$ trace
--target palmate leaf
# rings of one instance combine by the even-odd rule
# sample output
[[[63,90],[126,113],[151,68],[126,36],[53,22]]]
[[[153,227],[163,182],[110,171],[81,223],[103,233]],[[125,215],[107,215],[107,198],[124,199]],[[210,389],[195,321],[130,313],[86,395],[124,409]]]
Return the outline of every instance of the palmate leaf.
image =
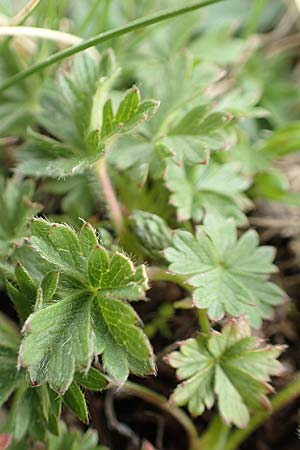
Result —
[[[142,132],[121,138],[109,154],[109,161],[122,170],[130,170],[132,177],[144,182],[149,173],[155,178],[159,178],[171,159],[177,163],[187,162],[191,164],[201,164],[208,161],[210,152],[214,150],[220,150],[228,147],[234,142],[232,130],[228,125],[231,120],[232,115],[222,111],[214,111],[209,101],[204,97],[204,90],[218,79],[221,74],[215,67],[197,62],[189,52],[176,54],[163,64],[159,64],[159,69],[151,76],[144,74],[142,80],[146,95],[161,99],[161,104],[159,110],[152,120],[144,126]]]
[[[142,298],[147,287],[147,281],[143,267],[136,268],[127,256],[119,252],[110,253],[98,244],[95,232],[89,224],[84,224],[79,235],[66,225],[50,223],[42,219],[34,219],[31,228],[31,245],[43,258],[56,267],[60,274],[60,279],[53,303],[44,303],[38,299],[39,307],[26,321],[24,327],[24,336],[19,355],[19,363],[27,369],[33,384],[49,383],[50,387],[60,393],[65,393],[71,384],[75,372],[87,372],[95,354],[102,354],[105,370],[119,382],[125,381],[130,371],[138,375],[153,373],[155,369],[153,355],[150,344],[138,324],[138,317],[130,305],[123,300],[133,301]]]
[[[249,420],[250,411],[261,408],[269,408],[270,404],[265,394],[273,391],[268,383],[270,375],[279,375],[282,369],[281,364],[276,360],[284,348],[279,346],[262,346],[260,339],[251,336],[250,330],[245,320],[231,320],[226,324],[221,333],[215,333],[210,337],[202,335],[194,339],[190,339],[181,343],[180,350],[172,353],[167,358],[171,366],[177,369],[177,377],[183,381],[175,390],[171,398],[178,405],[187,405],[190,412],[195,416],[202,414],[205,408],[211,409],[217,396],[219,411],[223,419],[228,425],[232,423],[238,427],[246,427]]]
[[[5,256],[8,254],[12,247],[21,242],[26,235],[26,226],[28,219],[38,212],[42,207],[36,203],[32,203],[32,200],[34,189],[33,183],[29,180],[18,183],[12,179],[5,181],[0,177],[0,208],[1,212],[0,231],[0,256]]]
[[[216,163],[211,163],[207,166],[179,166],[175,164],[170,164],[166,176],[166,186],[172,193],[170,201],[177,209],[177,216],[180,221],[191,219],[197,222],[202,221],[205,212],[216,213],[225,217],[232,217],[236,220],[238,224],[243,224],[247,220],[242,210],[250,206],[250,202],[243,193],[249,185],[249,180],[240,174],[238,166],[233,163],[220,165]]]
[[[274,257],[274,251],[272,247],[264,246],[259,247],[259,241],[257,233],[253,230],[248,231],[238,240],[235,222],[231,219],[225,220],[218,216],[206,215],[204,222],[204,226],[200,227],[195,238],[191,233],[184,231],[175,232],[173,247],[167,249],[166,256],[170,263],[170,270],[177,274],[189,276],[188,283],[194,287],[193,299],[196,307],[208,310],[209,317],[213,320],[219,320],[227,313],[233,316],[247,315],[252,326],[259,327],[263,318],[270,318],[274,306],[282,303],[285,294],[278,286],[267,281],[269,275],[277,270],[276,266],[272,264]]]
[[[42,96],[41,101],[42,110],[39,116],[39,122],[44,127],[48,134],[47,136],[29,130],[28,140],[20,150],[18,154],[18,170],[25,175],[56,177],[56,178],[83,173],[87,169],[91,167],[103,154],[106,148],[110,146],[110,142],[119,136],[129,132],[153,116],[158,107],[158,102],[151,100],[141,101],[140,94],[138,88],[134,87],[127,92],[114,114],[112,103],[109,97],[111,88],[119,72],[110,60],[106,74],[104,67],[106,60],[100,66],[90,57],[84,54],[78,56],[73,63],[70,74],[65,74],[60,77],[59,83],[49,86]]]

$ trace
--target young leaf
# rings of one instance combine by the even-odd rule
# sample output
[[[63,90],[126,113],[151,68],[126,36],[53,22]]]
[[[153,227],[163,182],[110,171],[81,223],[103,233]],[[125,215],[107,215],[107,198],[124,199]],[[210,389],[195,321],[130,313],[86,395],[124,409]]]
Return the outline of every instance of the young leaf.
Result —
[[[192,219],[198,223],[203,219],[205,212],[217,213],[224,217],[232,217],[236,220],[238,224],[243,224],[247,220],[242,211],[248,207],[250,203],[246,196],[243,193],[249,185],[249,181],[239,173],[238,166],[234,164],[228,164],[220,165],[216,163],[211,163],[207,166],[179,166],[171,163],[166,174],[166,186],[172,193],[170,201],[177,209],[177,216],[180,221]]]
[[[210,151],[225,148],[232,143],[231,131],[226,128],[232,116],[226,113],[213,111],[203,92],[209,85],[214,83],[221,75],[219,69],[203,63],[199,64],[188,51],[180,52],[175,53],[171,59],[168,55],[168,62],[161,65],[161,55],[153,57],[150,65],[142,68],[142,81],[146,95],[161,99],[161,106],[151,121],[145,124],[141,133],[121,138],[108,155],[109,161],[121,170],[129,170],[132,178],[144,183],[149,173],[156,179],[160,178],[171,160],[177,163],[202,163],[208,161]],[[140,63],[136,71],[141,72]],[[161,41],[167,40],[166,35]]]
[[[251,325],[258,328],[261,324],[263,318],[269,318],[272,314],[272,307],[283,302],[284,292],[274,284],[267,281],[269,274],[277,271],[276,266],[272,264],[274,253],[273,248],[265,246],[260,247],[257,233],[253,230],[248,231],[238,240],[235,222],[231,219],[225,220],[218,216],[206,215],[204,222],[204,226],[199,228],[196,237],[185,231],[179,231],[175,233],[173,247],[166,250],[166,256],[170,263],[170,269],[175,273],[189,276],[188,283],[195,287],[193,298],[195,306],[199,308],[207,309],[211,320],[220,320],[227,313],[233,316],[238,316],[245,313],[249,318]]]
[[[143,266],[136,268],[127,256],[119,252],[109,252],[97,243],[97,237],[91,226],[85,223],[79,235],[67,225],[49,223],[43,219],[35,219],[31,226],[31,244],[40,256],[55,266],[60,274],[56,295],[59,300],[46,305],[29,316],[23,328],[24,336],[19,355],[19,363],[27,368],[33,385],[48,383],[54,391],[64,394],[71,384],[75,372],[88,372],[94,354],[103,354],[103,360],[106,371],[117,380],[121,382],[125,381],[130,371],[140,375],[154,372],[154,360],[150,344],[138,325],[138,318],[132,307],[123,300],[137,300],[144,296],[147,282]]]
[[[138,88],[131,89],[121,102],[115,116],[114,115],[110,99],[108,99],[109,91],[119,71],[114,66],[109,74],[103,73],[103,67],[97,65],[93,59],[85,54],[78,56],[72,66],[70,74],[61,75],[58,86],[54,84],[48,88],[42,97],[42,112],[40,116],[40,123],[54,138],[31,131],[29,135],[29,139],[18,154],[19,163],[18,170],[25,175],[45,176],[58,178],[82,173],[100,159],[106,149],[110,144],[111,139],[115,140],[118,135],[127,133],[152,117],[158,106],[157,102],[150,100],[141,102]]]
[[[168,360],[171,366],[177,369],[177,377],[183,381],[175,390],[171,398],[175,403],[182,406],[187,404],[190,413],[197,416],[203,413],[205,407],[210,409],[218,397],[218,409],[223,419],[228,425],[232,424],[242,428],[246,427],[249,420],[250,411],[259,408],[270,408],[270,404],[265,394],[273,391],[268,383],[270,375],[279,375],[282,369],[281,364],[276,360],[284,348],[277,346],[262,346],[260,340],[255,337],[251,337],[250,328],[245,320],[231,320],[226,324],[221,333],[215,333],[210,337],[202,335],[194,339],[190,339],[182,343],[179,351],[175,351],[168,356]]]
[[[130,224],[134,233],[137,237],[140,245],[144,253],[155,259],[162,259],[162,253],[163,249],[172,244],[172,238],[171,231],[166,222],[160,216],[144,211],[135,210],[130,217]]]

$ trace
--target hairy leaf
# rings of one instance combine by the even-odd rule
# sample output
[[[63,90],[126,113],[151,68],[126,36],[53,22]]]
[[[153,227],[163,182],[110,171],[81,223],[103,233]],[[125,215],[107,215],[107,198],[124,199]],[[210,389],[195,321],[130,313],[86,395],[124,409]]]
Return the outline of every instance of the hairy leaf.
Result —
[[[85,222],[79,235],[67,225],[50,223],[43,219],[34,219],[31,228],[31,245],[43,258],[55,266],[60,274],[56,295],[57,300],[43,304],[26,321],[23,329],[25,336],[22,342],[19,357],[19,363],[27,368],[33,384],[49,383],[50,387],[60,393],[65,393],[71,384],[75,372],[87,372],[90,367],[94,354],[103,354],[103,361],[106,371],[118,381],[125,381],[130,371],[139,375],[154,372],[154,363],[152,351],[149,342],[138,325],[139,320],[133,309],[125,300],[133,301],[143,297],[147,284],[144,267],[136,268],[127,256],[119,252],[109,252],[98,243],[95,231]],[[47,296],[53,285],[42,295]],[[43,281],[44,291],[47,283]]]
[[[119,105],[117,112],[114,114],[112,104],[109,98],[109,91],[119,72],[119,68],[111,67],[108,74],[104,72],[103,64],[99,65],[89,56],[83,54],[76,57],[69,74],[61,75],[58,84],[53,84],[48,87],[41,99],[42,111],[40,115],[40,122],[52,137],[47,136],[31,131],[28,140],[18,154],[19,163],[18,170],[25,175],[44,176],[58,178],[82,173],[93,165],[103,154],[106,148],[110,146],[111,140],[130,131],[152,117],[159,104],[153,100],[141,101],[138,87],[129,90]]]

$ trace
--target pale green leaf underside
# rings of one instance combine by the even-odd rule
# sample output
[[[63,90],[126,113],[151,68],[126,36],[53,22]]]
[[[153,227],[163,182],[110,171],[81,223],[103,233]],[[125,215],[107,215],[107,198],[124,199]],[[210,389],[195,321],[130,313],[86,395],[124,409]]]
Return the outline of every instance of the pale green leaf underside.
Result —
[[[190,339],[182,343],[179,350],[170,354],[168,360],[171,366],[177,369],[177,377],[183,381],[175,390],[171,397],[179,406],[187,405],[190,412],[195,416],[202,414],[205,408],[211,409],[217,396],[219,413],[227,424],[233,424],[239,427],[245,427],[249,420],[250,411],[255,408],[267,407],[268,403],[266,396],[269,388],[267,384],[270,375],[278,375],[281,370],[281,366],[277,359],[282,349],[278,347],[259,347],[257,338],[250,337],[249,328],[246,321],[230,321],[224,328],[221,334],[215,334],[209,338],[205,336],[200,336],[195,339]]]
[[[270,318],[274,306],[282,302],[284,295],[283,291],[274,284],[267,281],[267,276],[277,270],[273,263],[274,253],[272,247],[258,246],[258,236],[253,230],[246,233],[238,240],[234,221],[221,219],[219,216],[207,215],[203,226],[199,230],[196,237],[185,231],[179,231],[175,234],[173,244],[165,253],[170,263],[170,268],[173,272],[189,277],[188,281],[194,288],[193,301],[198,308],[207,309],[211,319],[219,320],[227,313],[235,317],[246,313],[252,326],[259,327],[263,318]]]

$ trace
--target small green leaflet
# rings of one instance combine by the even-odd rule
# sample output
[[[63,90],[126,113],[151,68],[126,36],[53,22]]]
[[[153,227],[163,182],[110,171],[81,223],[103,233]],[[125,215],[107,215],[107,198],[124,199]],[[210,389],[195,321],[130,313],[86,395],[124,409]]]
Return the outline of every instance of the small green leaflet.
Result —
[[[239,225],[246,222],[246,218],[242,211],[249,207],[251,203],[243,193],[249,186],[249,180],[240,174],[238,166],[233,163],[220,165],[216,163],[211,163],[207,166],[179,166],[175,164],[170,164],[166,176],[166,186],[172,193],[170,201],[177,209],[177,217],[181,221],[192,219],[196,222],[200,222],[203,218],[205,212],[217,213],[222,216],[227,217],[233,217]]]
[[[21,242],[26,235],[26,226],[28,219],[38,212],[42,206],[32,202],[34,187],[33,183],[29,180],[18,183],[12,179],[5,182],[1,177],[0,179],[0,208],[1,212],[0,233],[0,256],[5,256],[10,252],[11,248]]]
[[[119,73],[119,69],[111,66],[108,75],[104,71],[104,64],[98,65],[89,55],[83,54],[76,57],[69,74],[65,74],[60,77],[59,84],[52,83],[43,94],[41,100],[42,111],[39,116],[40,123],[51,136],[47,136],[33,131],[29,131],[29,138],[18,154],[18,169],[23,175],[45,176],[58,178],[82,173],[100,159],[105,151],[118,136],[129,132],[152,117],[158,108],[159,103],[153,100],[141,101],[140,94],[138,88],[134,87],[127,92],[114,113],[111,99],[109,97],[111,88]]]
[[[58,436],[49,435],[48,450],[107,450],[106,448],[97,445],[98,441],[98,436],[96,430],[89,429],[86,433],[82,434],[78,431],[72,431],[68,432],[66,425],[61,421],[60,428],[60,432]]]
[[[61,394],[65,393],[73,381],[75,371],[86,373],[90,367],[94,354],[102,354],[105,371],[120,383],[125,381],[130,371],[138,376],[155,372],[154,358],[150,344],[138,324],[139,319],[134,310],[125,300],[133,301],[144,297],[147,286],[147,280],[143,266],[136,268],[127,256],[119,252],[109,252],[99,245],[95,231],[85,222],[79,234],[67,225],[50,223],[43,219],[34,219],[31,226],[31,244],[41,257],[56,267],[60,276],[55,296],[56,300],[45,304],[37,299],[39,306],[28,318],[23,329],[24,335],[19,356],[19,364],[28,370],[33,385],[48,383],[52,389]]]
[[[222,333],[214,332],[210,338],[203,334],[196,338],[185,341],[180,344],[180,351],[173,352],[167,358],[170,365],[177,369],[177,376],[179,380],[183,380],[175,390],[170,399],[180,406],[187,405],[190,413],[196,416],[201,415],[205,408],[211,409],[217,396],[219,412],[227,425],[233,424],[241,428],[246,428],[251,411],[259,408],[270,409],[270,404],[266,394],[272,392],[272,388],[268,383],[270,376],[280,374],[283,366],[276,360],[284,348],[280,346],[262,346],[260,339],[251,336],[250,329],[246,320],[232,320],[224,326]]]
[[[276,272],[277,268],[272,262],[274,258],[274,251],[273,247],[263,246],[259,247],[259,239],[257,233],[253,230],[248,231],[238,239],[236,226],[234,220],[230,219],[225,220],[218,216],[206,215],[204,222],[204,226],[200,227],[195,237],[189,232],[180,230],[175,233],[173,247],[166,249],[166,256],[170,263],[170,270],[175,273],[189,277],[188,283],[194,287],[193,299],[196,307],[208,310],[209,317],[213,320],[220,320],[227,313],[233,316],[247,315],[252,326],[257,328],[261,325],[262,319],[271,317],[274,306],[282,303],[285,294],[279,287],[272,283],[267,281],[269,274]]]

